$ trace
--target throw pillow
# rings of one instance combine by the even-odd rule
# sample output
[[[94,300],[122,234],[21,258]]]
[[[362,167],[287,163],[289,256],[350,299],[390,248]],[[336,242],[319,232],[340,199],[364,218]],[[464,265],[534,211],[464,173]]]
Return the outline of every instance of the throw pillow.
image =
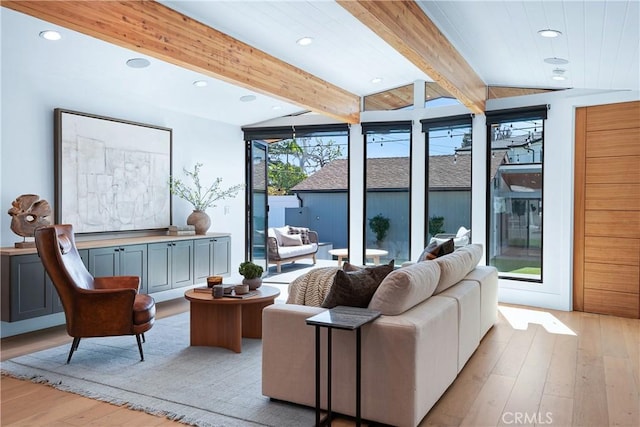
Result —
[[[454,252],[454,243],[453,239],[449,239],[445,241],[440,243],[436,241],[431,242],[423,251],[419,257],[418,262],[435,259],[439,257]]]
[[[288,229],[288,234],[293,235],[298,234],[301,236],[303,245],[304,244],[309,244],[311,243],[309,237],[309,229],[304,227],[297,227],[289,226]]]
[[[282,246],[300,246],[304,243],[302,243],[302,239],[300,235],[292,235],[284,234],[280,236],[281,240]]]
[[[421,262],[395,270],[386,276],[376,291],[371,300],[368,308],[380,311],[384,315],[397,315],[406,311],[430,297],[434,292],[439,282],[440,276],[440,266],[435,262]]]
[[[281,227],[277,227],[273,228],[273,229],[277,242],[279,246],[283,246],[282,241],[281,239],[283,235],[288,235],[289,233],[289,228],[288,226],[285,226]]]
[[[353,264],[352,264],[347,261],[346,260],[343,264],[343,268],[342,266],[343,271],[348,272],[359,271],[366,267],[362,266],[360,266]]]
[[[332,308],[339,305],[357,307],[367,307],[372,297],[383,279],[393,270],[394,262],[392,260],[389,264],[371,267],[364,267],[356,271],[347,272],[343,270],[337,270],[332,287],[322,303],[322,307],[327,308]]]
[[[459,249],[449,256],[436,259],[434,262],[440,265],[441,273],[437,288],[435,289],[434,294],[437,294],[445,290],[454,285],[464,278],[468,273],[476,267],[483,253],[483,247],[479,244],[471,244]]]

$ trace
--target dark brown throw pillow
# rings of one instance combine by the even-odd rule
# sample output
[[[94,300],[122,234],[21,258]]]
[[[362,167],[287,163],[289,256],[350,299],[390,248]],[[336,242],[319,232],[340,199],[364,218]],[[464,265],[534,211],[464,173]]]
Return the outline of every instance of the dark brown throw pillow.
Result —
[[[349,263],[350,262],[346,261],[343,264],[343,266],[342,270],[346,272],[360,271],[360,270],[364,268],[364,267]]]
[[[453,239],[449,239],[444,242],[440,243],[434,242],[430,243],[423,251],[419,258],[418,257],[418,262],[435,259],[439,257],[454,252],[454,243]]]
[[[389,264],[377,266],[360,268],[356,266],[352,266],[359,269],[355,271],[350,271],[338,270],[334,279],[333,285],[325,298],[321,306],[325,308],[332,308],[339,305],[357,307],[367,307],[376,290],[382,281],[393,270],[394,264],[393,259]]]

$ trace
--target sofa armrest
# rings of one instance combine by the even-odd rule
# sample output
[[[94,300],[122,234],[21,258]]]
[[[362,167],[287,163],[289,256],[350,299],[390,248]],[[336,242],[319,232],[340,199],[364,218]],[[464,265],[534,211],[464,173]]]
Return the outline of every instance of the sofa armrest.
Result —
[[[318,240],[318,236],[317,232],[310,230],[309,229],[308,236],[309,234],[309,239],[311,243],[319,243]]]
[[[267,236],[267,241],[268,259],[271,260],[277,261],[281,260],[279,253],[277,239],[274,237],[269,236],[268,238]]]
[[[297,402],[311,406],[315,406],[315,332],[313,327],[306,324],[306,319],[327,309],[323,308],[292,304],[281,304],[277,303],[264,308],[262,314],[262,394],[272,398],[291,401],[292,396],[296,396]],[[322,336],[326,336],[325,330]]]

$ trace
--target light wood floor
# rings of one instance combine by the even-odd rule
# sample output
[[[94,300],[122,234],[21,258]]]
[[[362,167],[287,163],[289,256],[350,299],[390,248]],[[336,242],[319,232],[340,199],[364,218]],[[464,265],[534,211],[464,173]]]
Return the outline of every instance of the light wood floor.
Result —
[[[596,426],[640,426],[640,321],[578,312],[562,312],[501,305],[500,321],[489,332],[456,380],[419,426],[501,426],[505,425]],[[59,391],[45,385],[35,384],[3,376],[0,381],[1,393],[1,426],[178,426],[182,424],[158,417]],[[54,328],[47,330],[1,340],[1,360],[70,342],[63,328]],[[177,300],[158,304],[158,318],[189,310],[186,301]],[[332,423],[339,427],[354,424],[344,419]]]

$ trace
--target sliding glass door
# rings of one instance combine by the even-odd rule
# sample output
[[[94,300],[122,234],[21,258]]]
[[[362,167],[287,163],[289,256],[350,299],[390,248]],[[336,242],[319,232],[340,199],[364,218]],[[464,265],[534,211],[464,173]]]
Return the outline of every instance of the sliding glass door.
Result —
[[[247,198],[248,202],[247,209],[247,231],[246,229],[247,242],[246,246],[247,250],[246,258],[261,266],[267,272],[267,249],[266,244],[268,221],[267,178],[267,145],[259,141],[247,141]]]

